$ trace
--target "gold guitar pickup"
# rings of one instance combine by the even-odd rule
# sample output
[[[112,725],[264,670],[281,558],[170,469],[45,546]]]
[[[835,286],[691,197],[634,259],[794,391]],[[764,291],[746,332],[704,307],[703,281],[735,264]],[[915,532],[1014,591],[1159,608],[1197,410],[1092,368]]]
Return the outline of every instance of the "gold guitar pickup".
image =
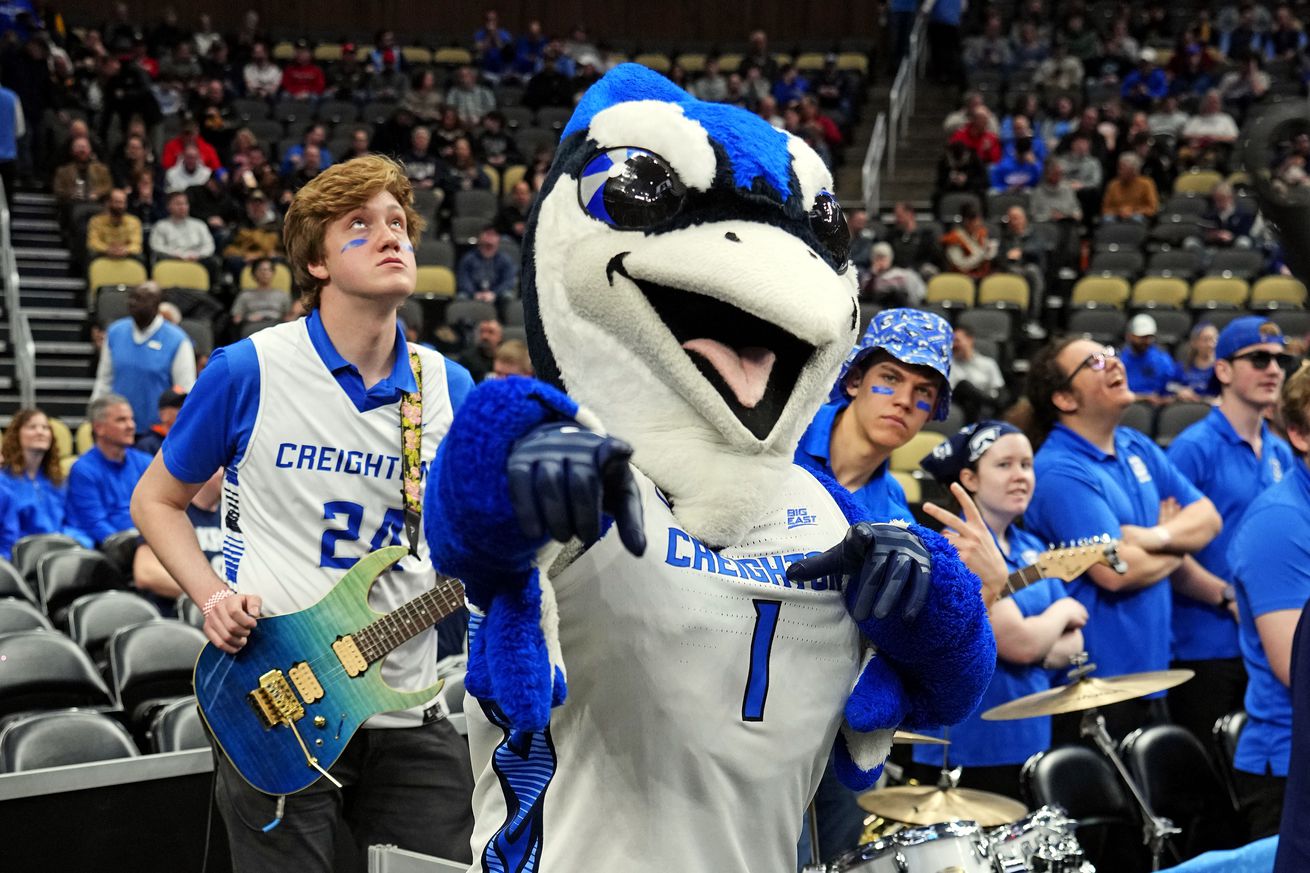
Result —
[[[325,693],[308,662],[301,662],[292,667],[289,672],[291,681],[306,706],[313,703],[324,697]]]
[[[266,729],[281,724],[290,725],[305,715],[305,710],[295,694],[282,671],[274,669],[262,675],[259,680],[259,687],[249,692],[248,697],[252,707],[263,722]]]
[[[352,635],[346,635],[332,644],[332,648],[338,657],[348,676],[355,677],[364,672],[369,664],[359,649]]]

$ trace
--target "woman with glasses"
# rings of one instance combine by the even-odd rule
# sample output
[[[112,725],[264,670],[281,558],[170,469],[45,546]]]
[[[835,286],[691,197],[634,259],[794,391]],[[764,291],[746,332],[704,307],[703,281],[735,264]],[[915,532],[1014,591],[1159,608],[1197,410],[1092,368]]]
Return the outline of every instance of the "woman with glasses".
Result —
[[[1045,542],[1073,541],[1106,534],[1122,542],[1120,553],[1129,568],[1122,576],[1107,566],[1096,566],[1069,585],[1069,592],[1089,610],[1084,642],[1100,677],[1169,668],[1171,595],[1165,580],[1181,565],[1184,556],[1206,546],[1220,530],[1221,520],[1212,503],[1183,476],[1148,436],[1119,424],[1133,397],[1122,365],[1112,349],[1080,337],[1067,337],[1042,348],[1032,359],[1028,389],[1039,448],[1035,460],[1037,487],[1025,517],[1027,527]],[[1112,734],[1119,736],[1163,714],[1160,704],[1131,701],[1103,709]],[[1077,718],[1052,725],[1058,739],[1076,732]]]
[[[1051,719],[1046,717],[1000,722],[983,722],[979,714],[995,706],[1051,687],[1047,670],[1068,667],[1071,656],[1083,650],[1082,626],[1087,622],[1087,608],[1067,594],[1063,581],[1046,577],[992,603],[989,618],[996,639],[998,660],[992,681],[975,712],[965,721],[949,730],[950,748],[923,744],[913,748],[913,775],[926,785],[937,782],[937,769],[947,765],[964,767],[960,785],[1020,798],[1020,773],[1023,763],[1032,755],[1051,746]],[[984,421],[964,428],[923,459],[920,465],[946,488],[958,482],[969,494],[1005,560],[1008,573],[1030,566],[1046,546],[1039,538],[1015,525],[1028,506],[1034,490],[1033,451],[1029,440],[1018,427],[1000,421]],[[962,528],[965,520],[929,503],[924,510],[952,530]]]

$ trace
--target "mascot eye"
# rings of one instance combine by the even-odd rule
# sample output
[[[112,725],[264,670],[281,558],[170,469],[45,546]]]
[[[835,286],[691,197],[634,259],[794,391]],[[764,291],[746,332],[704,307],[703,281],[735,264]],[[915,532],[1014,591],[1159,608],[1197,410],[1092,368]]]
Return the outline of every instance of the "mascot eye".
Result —
[[[822,191],[817,195],[814,205],[809,213],[810,226],[820,242],[838,263],[838,273],[845,273],[849,259],[850,234],[843,211],[836,197],[828,191]]]
[[[578,184],[579,203],[587,214],[618,229],[631,230],[646,228],[672,218],[681,210],[686,198],[686,187],[671,166],[659,155],[640,149],[622,147],[605,150],[588,161]]]

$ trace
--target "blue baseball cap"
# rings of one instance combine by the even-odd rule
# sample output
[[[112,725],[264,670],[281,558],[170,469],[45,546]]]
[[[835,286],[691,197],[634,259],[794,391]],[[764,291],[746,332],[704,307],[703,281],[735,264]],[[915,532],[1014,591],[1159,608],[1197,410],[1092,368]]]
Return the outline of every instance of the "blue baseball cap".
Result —
[[[965,427],[937,446],[921,460],[920,464],[938,483],[947,486],[957,481],[962,471],[979,460],[1001,437],[1015,433],[1023,433],[1019,428],[1009,423],[996,420],[986,420]]]
[[[875,351],[882,350],[902,364],[926,366],[941,374],[942,380],[932,418],[936,420],[946,420],[950,406],[950,387],[949,378],[952,353],[953,331],[949,323],[936,314],[908,308],[882,310],[874,316],[868,327],[843,364],[830,394],[830,402],[850,402],[842,384],[848,372],[859,365]]]
[[[1285,338],[1277,324],[1262,316],[1252,315],[1238,318],[1230,322],[1220,331],[1216,346],[1216,359],[1229,360],[1242,349],[1254,345],[1269,343],[1285,346]],[[1219,394],[1223,386],[1213,373],[1210,378],[1209,388],[1212,393]]]

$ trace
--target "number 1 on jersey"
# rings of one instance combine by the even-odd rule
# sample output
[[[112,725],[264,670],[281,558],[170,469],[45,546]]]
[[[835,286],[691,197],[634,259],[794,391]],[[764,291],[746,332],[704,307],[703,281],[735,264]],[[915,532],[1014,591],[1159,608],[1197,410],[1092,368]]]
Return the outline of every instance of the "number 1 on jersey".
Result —
[[[778,600],[756,599],[752,601],[756,615],[754,630],[751,640],[750,661],[742,709],[742,721],[762,721],[769,684],[769,665],[772,645],[777,627],[781,604]]]

